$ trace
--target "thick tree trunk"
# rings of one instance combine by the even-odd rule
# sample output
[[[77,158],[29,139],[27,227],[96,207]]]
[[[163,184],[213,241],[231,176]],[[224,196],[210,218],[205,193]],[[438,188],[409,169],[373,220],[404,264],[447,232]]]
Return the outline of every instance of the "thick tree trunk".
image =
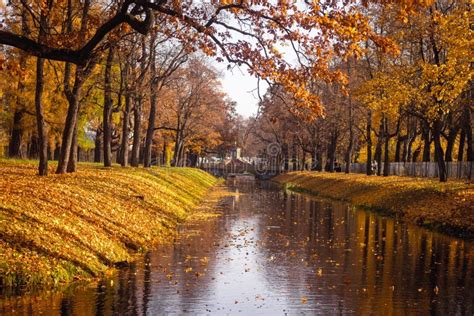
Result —
[[[402,136],[400,132],[400,118],[397,124],[396,144],[395,150],[395,154],[394,161],[396,162],[400,162],[403,158],[403,156],[406,152],[406,144],[407,144],[406,140],[408,136]],[[402,150],[403,148],[403,152],[402,154]]]
[[[8,148],[8,156],[12,158],[22,158],[21,148],[22,138],[23,136],[22,119],[24,115],[24,110],[20,110],[16,109],[14,113],[13,118],[13,125],[10,137]]]
[[[183,166],[182,165],[182,157],[184,146],[183,141],[181,135],[181,130],[178,130],[176,133],[175,146],[174,150],[173,161],[172,165],[175,167]]]
[[[168,164],[168,153],[167,149],[168,145],[166,139],[163,144],[162,153],[162,164],[163,166],[167,166]]]
[[[44,60],[37,57],[36,70],[35,104],[35,113],[37,126],[39,161],[38,172],[40,176],[46,176],[48,173],[48,142],[47,127],[45,122],[43,105],[42,103],[42,99],[44,84],[44,80],[43,76],[44,70]],[[38,37],[38,41],[41,43],[44,39],[45,34],[45,30],[47,26],[47,18],[42,8],[40,18],[40,29]],[[50,9],[52,5],[52,1],[48,1],[48,8]]]
[[[95,139],[94,158],[94,162],[99,163],[100,163],[101,159],[101,145],[102,147],[101,141],[102,137],[100,128],[98,127],[96,130]]]
[[[78,123],[76,119],[76,122],[74,126],[73,135],[70,149],[70,153],[67,168],[67,173],[72,173],[77,171],[78,153]]]
[[[69,104],[66,119],[65,125],[63,130],[61,147],[58,165],[56,172],[57,174],[61,174],[66,173],[70,157],[72,143],[73,143],[75,124],[76,126],[77,121],[79,106],[79,97],[82,87],[81,83],[79,88],[74,90],[77,91],[68,97]],[[76,77],[76,81],[81,79]]]
[[[184,141],[181,141],[181,143],[178,155],[178,166],[180,167],[184,167],[186,166],[185,155],[185,150]]]
[[[432,142],[430,130],[428,126],[426,126],[426,123],[424,123],[422,129],[422,136],[424,144],[423,147],[423,157],[422,155],[423,162],[429,162],[431,158],[430,156],[432,155],[430,154],[431,148],[431,140]]]
[[[459,142],[457,158],[457,161],[463,161],[464,157],[465,142],[466,136],[464,129],[461,129],[460,139]]]
[[[131,157],[131,166],[136,167],[138,167],[139,163],[139,156],[141,136],[141,127],[142,105],[142,99],[140,96],[137,101],[135,103],[134,112],[133,110],[134,116],[134,130],[132,150]]]
[[[368,110],[367,119],[366,131],[367,147],[367,154],[366,169],[366,173],[367,175],[371,175],[373,174],[372,163],[372,139],[371,135],[372,127],[372,114],[371,110]]]
[[[454,147],[458,133],[458,128],[454,128],[450,129],[447,139],[445,157],[445,161],[448,162],[452,162],[453,160],[453,153]]]
[[[467,160],[471,162],[474,161],[474,149],[473,136],[471,122],[471,110],[469,106],[466,106],[464,110],[463,117],[464,115],[463,124],[463,128],[465,132],[466,136],[466,140],[467,146],[466,150],[467,152],[466,156]]]
[[[114,55],[114,49],[112,45],[108,51],[105,69],[104,78],[104,96],[103,119],[103,142],[104,164],[105,167],[110,167],[112,164],[112,113],[113,108],[112,93],[112,89],[111,85],[112,81],[112,66]]]
[[[150,97],[150,110],[146,135],[145,141],[144,156],[144,167],[151,167],[151,161],[152,147],[154,134],[156,114],[156,89],[152,87],[151,89],[152,91]]]
[[[93,70],[97,62],[97,59],[90,59],[87,67],[76,65],[74,85],[71,91],[70,86],[70,78],[71,64],[66,62],[64,77],[64,85],[66,97],[68,101],[68,110],[62,136],[62,140],[60,154],[56,173],[61,174],[65,173],[69,170],[76,170],[76,165],[77,157],[73,157],[72,162],[68,163],[72,152],[77,152],[77,132],[78,128],[77,124],[77,120],[79,112],[80,101],[83,85],[86,79]],[[83,43],[87,29],[88,17],[88,13],[90,6],[90,0],[85,0],[82,10],[81,25],[79,33],[79,41]],[[71,33],[72,27],[72,2],[68,2],[67,19],[67,31]]]
[[[39,148],[39,162],[38,171],[40,176],[46,176],[48,173],[48,142],[47,129],[44,117],[44,111],[42,101],[43,90],[44,84],[43,74],[44,64],[44,60],[37,57],[36,72],[35,104],[36,118]]]
[[[150,43],[150,73],[151,77],[150,84],[150,108],[148,121],[148,125],[146,133],[144,152],[144,167],[146,168],[151,167],[151,158],[154,133],[155,129],[155,125],[157,101],[157,86],[158,84],[156,76],[157,75],[156,64],[156,53],[154,48],[155,46],[155,36],[152,36]]]
[[[469,105],[469,104],[465,106],[463,113],[463,128],[465,132],[466,136],[466,140],[467,146],[466,151],[466,158],[468,162],[470,162],[468,173],[468,178],[471,179],[473,178],[474,158],[473,137],[471,121],[471,109]]]
[[[445,163],[443,150],[441,142],[441,134],[442,122],[438,120],[434,123],[433,128],[433,138],[435,145],[435,153],[438,166],[439,176],[439,180],[442,182],[446,182],[448,177],[447,176],[447,172],[446,163]]]

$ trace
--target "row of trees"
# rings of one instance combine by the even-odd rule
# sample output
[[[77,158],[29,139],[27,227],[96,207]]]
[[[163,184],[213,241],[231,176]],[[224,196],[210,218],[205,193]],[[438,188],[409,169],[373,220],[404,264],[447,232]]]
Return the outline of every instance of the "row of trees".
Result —
[[[278,158],[305,162],[311,157],[313,169],[333,171],[336,161],[346,163],[346,172],[350,172],[351,162],[365,162],[368,176],[374,172],[373,164],[376,160],[378,174],[388,175],[390,162],[436,161],[438,166],[440,181],[447,181],[447,163],[454,160],[472,162],[474,158],[472,133],[473,87],[472,81],[473,31],[469,3],[462,1],[439,1],[404,20],[397,19],[398,12],[395,7],[369,6],[367,13],[375,30],[396,40],[398,51],[393,54],[383,54],[373,42],[366,41],[364,54],[358,59],[334,60],[333,67],[343,72],[348,80],[346,85],[329,85],[320,81],[313,81],[311,86],[321,97],[325,105],[325,116],[314,120],[308,120],[305,111],[293,111],[292,97],[280,89],[270,89],[261,102],[262,112],[257,121],[256,137],[266,143],[278,143],[282,150]]]
[[[445,164],[455,145],[467,149],[466,159],[472,159],[471,107],[468,86],[471,80],[472,38],[469,21],[469,4],[463,0],[449,1],[316,1],[301,3],[290,1],[212,1],[200,3],[161,0],[59,1],[47,0],[37,1],[14,0],[0,3],[0,48],[2,133],[8,144],[8,156],[22,156],[22,148],[39,157],[39,175],[47,174],[48,157],[58,158],[57,173],[75,172],[79,148],[95,148],[97,161],[101,155],[105,166],[111,166],[113,154],[122,165],[152,165],[152,153],[163,152],[160,158],[179,166],[194,161],[200,152],[222,152],[237,140],[240,123],[233,110],[233,105],[220,90],[216,71],[209,64],[206,57],[232,65],[245,65],[250,73],[271,86],[262,103],[262,115],[249,125],[257,128],[256,136],[263,140],[272,137],[285,148],[312,154],[314,161],[322,161],[323,151],[327,152],[330,172],[342,147],[347,164],[365,156],[369,167],[372,158],[389,161],[391,143],[396,140],[395,160],[417,160],[417,140],[424,140],[423,160],[430,160],[433,143],[442,181],[446,180]]]
[[[115,161],[123,166],[144,164],[148,168],[159,157],[161,163],[179,166],[202,153],[214,150],[227,137],[225,120],[234,115],[234,104],[228,101],[220,86],[219,74],[202,56],[184,53],[181,47],[167,45],[153,49],[155,56],[150,55],[152,40],[144,38],[125,46],[109,49],[103,64],[97,66],[84,85],[85,92],[81,100],[78,115],[78,131],[73,142],[74,149],[66,170],[73,171],[80,156],[93,152],[95,162],[103,161],[105,166],[110,166]],[[22,158],[38,158],[40,149],[34,114],[35,78],[31,73],[34,69],[27,58],[24,86],[18,95],[18,76],[6,72],[2,87],[4,107],[2,121],[4,130],[11,130],[10,135],[4,138],[8,156]],[[43,97],[45,123],[48,125],[47,154],[48,159],[59,159],[63,126],[60,118],[67,116],[67,100],[61,86],[66,75],[63,68],[56,63],[47,63],[44,68],[45,73],[42,82],[47,92]],[[130,48],[138,44],[142,48],[137,54]]]
[[[329,58],[333,53],[340,57],[358,54],[361,42],[370,38],[381,47],[390,46],[386,40],[371,30],[357,3],[345,0],[345,8],[330,1],[298,3],[289,1],[227,1],[191,2],[159,0],[57,1],[49,0],[33,1],[14,0],[0,3],[1,28],[0,33],[2,77],[2,111],[6,119],[9,156],[17,156],[24,143],[23,135],[30,114],[34,115],[36,128],[30,145],[39,156],[39,175],[47,174],[48,150],[57,151],[58,162],[57,173],[75,172],[78,148],[89,125],[101,125],[102,140],[105,165],[109,167],[115,139],[120,138],[119,161],[127,165],[128,137],[132,137],[131,164],[136,166],[141,140],[140,131],[144,114],[148,115],[142,155],[145,167],[150,165],[152,147],[156,129],[173,131],[175,140],[175,160],[178,165],[184,152],[185,139],[192,137],[183,131],[187,125],[180,120],[175,129],[168,126],[157,126],[158,104],[168,86],[172,85],[172,75],[185,65],[189,54],[200,52],[221,62],[246,66],[250,73],[269,83],[276,84],[295,97],[295,106],[311,109],[312,116],[321,112],[321,103],[317,96],[305,87],[309,76],[328,82],[340,80],[340,76],[329,69]],[[290,47],[299,62],[291,64],[279,50],[282,45]],[[203,98],[190,98],[175,91],[175,97],[185,103],[184,108],[193,107],[189,103],[200,103]],[[121,134],[117,133],[115,118],[117,112],[123,112]],[[420,3],[407,1],[403,11]],[[191,83],[189,89],[198,94],[200,88]],[[177,110],[177,116],[187,117],[186,110]],[[103,110],[100,116],[97,110],[92,103],[98,103]],[[59,139],[51,136],[57,129],[61,135]],[[194,73],[186,79],[192,81],[199,76]],[[188,65],[191,74],[193,65]],[[131,111],[134,119],[129,119]]]

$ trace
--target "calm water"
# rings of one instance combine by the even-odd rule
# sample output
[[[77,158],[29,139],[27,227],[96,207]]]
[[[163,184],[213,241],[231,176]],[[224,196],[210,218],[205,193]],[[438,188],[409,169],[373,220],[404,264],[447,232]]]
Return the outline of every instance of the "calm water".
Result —
[[[122,270],[114,277],[89,286],[76,286],[59,293],[43,293],[0,301],[0,314],[91,315],[107,315],[216,314],[268,315],[321,314],[415,314],[472,315],[474,311],[474,244],[405,224],[342,204],[270,188],[264,183],[230,185],[235,194],[223,200],[224,214],[220,218],[181,227],[179,237],[173,244],[149,253],[130,268]]]

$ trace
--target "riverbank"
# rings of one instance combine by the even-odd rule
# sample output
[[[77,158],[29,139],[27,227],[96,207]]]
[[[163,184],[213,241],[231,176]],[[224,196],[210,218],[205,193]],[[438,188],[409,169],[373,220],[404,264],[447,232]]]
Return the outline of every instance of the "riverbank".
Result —
[[[127,264],[131,259],[134,252],[142,251],[159,243],[168,241],[174,233],[176,225],[187,218],[200,203],[217,179],[199,169],[185,168],[122,168],[118,167],[104,168],[96,164],[80,164],[78,173],[63,175],[37,176],[36,162],[23,162],[0,159],[0,284],[4,288],[47,286],[68,282],[74,279],[87,279],[107,273],[113,266]]]
[[[387,177],[368,176],[359,174],[324,173],[314,172],[293,172],[276,176],[273,180],[284,185],[288,189],[307,192],[329,198],[346,201],[354,205],[369,208],[423,226],[457,235],[466,238],[474,238],[474,188],[472,184],[460,181],[450,181],[446,183],[441,183],[437,180],[391,176]]]

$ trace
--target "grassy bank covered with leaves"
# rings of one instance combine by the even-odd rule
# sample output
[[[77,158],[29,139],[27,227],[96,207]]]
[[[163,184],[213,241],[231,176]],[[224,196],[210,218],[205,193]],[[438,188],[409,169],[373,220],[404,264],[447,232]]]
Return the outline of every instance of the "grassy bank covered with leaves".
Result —
[[[109,267],[129,261],[133,252],[143,250],[171,238],[177,223],[185,219],[198,204],[217,180],[201,170],[188,168],[154,168],[150,170],[117,167],[105,168],[92,164],[79,165],[78,173],[38,177],[35,162],[17,162],[9,160],[0,160],[0,278],[2,287],[50,286],[58,283],[100,275],[108,271]]]
[[[387,177],[368,176],[360,174],[323,173],[315,172],[293,172],[277,176],[274,180],[295,191],[302,191],[330,198],[347,201],[352,204],[377,210],[403,219],[409,222],[470,238],[474,237],[474,188],[472,184],[460,181],[451,181],[443,184],[436,180],[393,176]]]

